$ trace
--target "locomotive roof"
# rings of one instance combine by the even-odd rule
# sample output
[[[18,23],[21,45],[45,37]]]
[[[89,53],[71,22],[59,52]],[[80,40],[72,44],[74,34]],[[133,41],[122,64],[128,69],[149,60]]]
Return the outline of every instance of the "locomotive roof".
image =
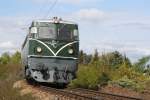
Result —
[[[47,20],[43,19],[45,20],[41,19],[43,20],[35,20],[32,22],[44,22],[55,23],[55,20],[51,19],[45,19]],[[70,21],[58,20],[56,21],[60,21],[58,23],[71,24],[77,24],[77,23]]]

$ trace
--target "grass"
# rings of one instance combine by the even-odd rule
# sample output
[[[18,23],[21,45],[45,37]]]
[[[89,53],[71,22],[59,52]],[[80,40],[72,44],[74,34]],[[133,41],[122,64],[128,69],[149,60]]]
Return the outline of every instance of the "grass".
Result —
[[[21,79],[21,69],[20,64],[9,64],[7,65],[0,65],[0,100],[34,100],[36,99],[32,97],[31,94],[26,95],[22,96],[20,94],[19,89],[14,89],[13,86],[14,82],[15,82],[20,79]]]

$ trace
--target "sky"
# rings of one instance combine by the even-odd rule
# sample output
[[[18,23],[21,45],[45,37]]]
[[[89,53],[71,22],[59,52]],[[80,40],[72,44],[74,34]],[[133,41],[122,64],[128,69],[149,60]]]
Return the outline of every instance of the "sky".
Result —
[[[76,22],[79,26],[80,38],[80,49],[82,49],[88,53],[93,53],[96,48],[101,53],[115,51],[119,51],[123,54],[126,54],[133,62],[140,58],[144,56],[150,55],[150,45],[149,47],[150,39],[150,0],[55,0],[2,0],[0,4],[0,55],[4,52],[8,52],[12,53],[18,50],[21,50],[21,46],[27,34],[28,28],[33,20],[38,19],[50,19],[55,16],[61,17],[62,19]]]

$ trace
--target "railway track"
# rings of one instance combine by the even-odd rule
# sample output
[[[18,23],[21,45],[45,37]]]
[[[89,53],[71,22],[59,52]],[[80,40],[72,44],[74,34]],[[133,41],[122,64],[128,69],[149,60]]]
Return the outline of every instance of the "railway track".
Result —
[[[85,89],[78,88],[76,89],[58,89],[45,86],[40,86],[41,90],[43,91],[50,92],[52,94],[56,95],[56,98],[54,99],[59,100],[144,100],[140,98],[130,97],[124,96],[113,94],[108,93],[104,93],[96,91]]]
[[[72,89],[71,92],[72,90],[75,94],[75,92],[79,94],[86,95],[87,95],[91,97],[93,97],[97,100],[144,100],[140,98],[131,97],[120,95],[108,93],[101,92],[87,89],[75,88],[77,89]]]
[[[71,91],[67,90],[62,90],[54,88],[42,86],[40,86],[41,89],[45,91],[49,92],[57,96],[54,98],[57,100],[104,100],[102,99],[97,99],[93,97],[88,96],[79,94],[80,93],[75,93]]]

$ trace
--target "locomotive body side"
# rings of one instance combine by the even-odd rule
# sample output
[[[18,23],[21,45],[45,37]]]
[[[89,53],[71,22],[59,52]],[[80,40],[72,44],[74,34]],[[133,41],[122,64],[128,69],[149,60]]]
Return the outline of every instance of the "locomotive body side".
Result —
[[[73,32],[78,30],[78,28],[76,24],[60,23],[53,23],[41,22],[43,23],[37,22],[33,22],[30,29],[31,31],[32,29],[31,28],[36,28],[37,33],[35,32],[37,34],[31,34],[29,33],[23,45],[22,50],[22,62],[24,69],[25,73],[25,77],[28,79],[32,79],[38,82],[55,83],[62,83],[67,84],[76,77],[76,72],[78,68],[78,62],[79,44],[79,40],[74,38],[78,38],[79,37],[74,37]],[[42,34],[46,34],[48,34],[43,32],[47,29],[45,29],[45,26],[49,28],[48,33],[50,30],[50,35],[54,33],[57,33],[57,35],[61,35],[59,39],[58,36],[56,38],[39,38],[40,36],[43,37]],[[63,31],[58,32],[60,28],[64,28],[65,31],[61,32]],[[38,30],[42,27],[43,28],[42,32],[41,32]],[[55,28],[58,30],[54,32],[53,32]],[[62,34],[66,35],[64,38],[62,38],[63,36]],[[65,38],[67,37],[69,37],[69,39]],[[77,34],[77,32],[74,33]],[[45,36],[47,37],[49,35]],[[68,36],[67,35],[65,34],[68,34]]]

